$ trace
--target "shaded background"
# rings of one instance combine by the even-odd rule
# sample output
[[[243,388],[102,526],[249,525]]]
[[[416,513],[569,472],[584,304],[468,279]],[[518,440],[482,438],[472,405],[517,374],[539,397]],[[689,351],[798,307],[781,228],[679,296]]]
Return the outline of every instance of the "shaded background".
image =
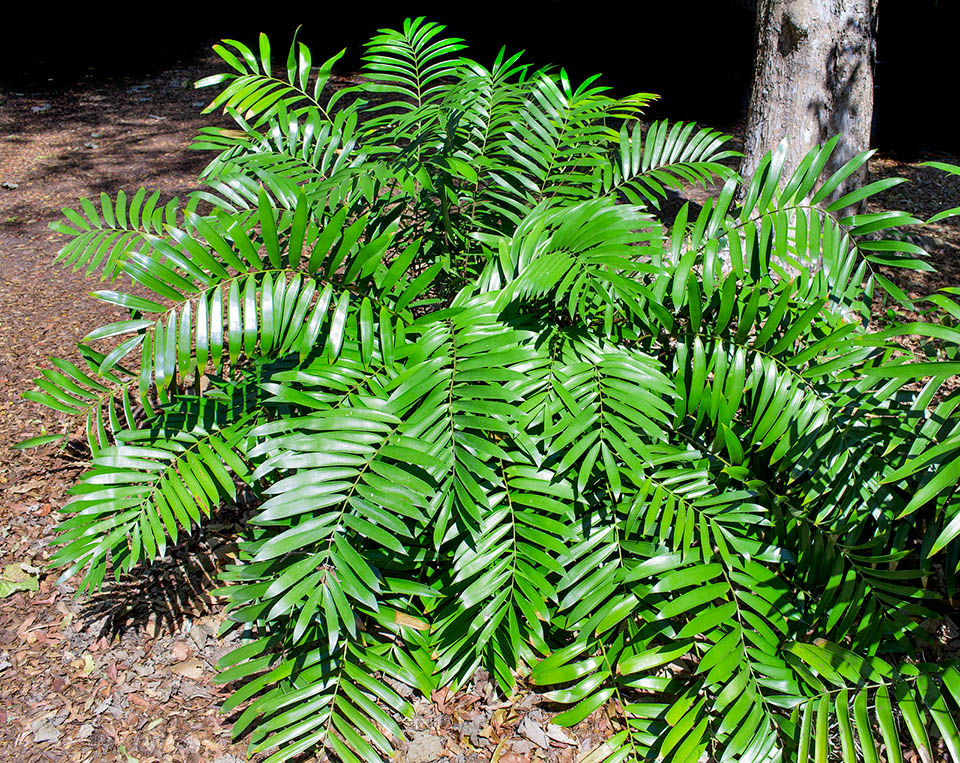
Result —
[[[662,99],[648,114],[728,127],[745,118],[753,67],[754,43],[754,0],[695,0],[572,3],[552,0],[502,2],[494,0],[480,3],[425,2],[262,5],[259,13],[247,13],[240,5],[221,5],[222,11],[187,9],[176,4],[127,6],[116,15],[98,6],[57,14],[27,10],[21,21],[4,23],[0,82],[21,90],[35,91],[62,88],[81,78],[148,74],[191,56],[224,36],[255,44],[257,32],[267,31],[277,52],[284,55],[296,25],[302,25],[300,39],[310,46],[318,62],[345,45],[348,53],[338,68],[342,71],[359,68],[363,42],[380,27],[399,27],[406,16],[423,15],[447,24],[449,34],[467,38],[472,57],[487,63],[502,44],[510,51],[525,49],[528,62],[562,64],[575,80],[599,72],[618,95],[638,91],[659,93]],[[919,151],[955,152],[960,146],[957,125],[947,116],[958,93],[954,79],[960,57],[960,4],[954,0],[880,0],[879,13],[873,145],[908,156]],[[150,21],[141,20],[141,13],[152,14]]]

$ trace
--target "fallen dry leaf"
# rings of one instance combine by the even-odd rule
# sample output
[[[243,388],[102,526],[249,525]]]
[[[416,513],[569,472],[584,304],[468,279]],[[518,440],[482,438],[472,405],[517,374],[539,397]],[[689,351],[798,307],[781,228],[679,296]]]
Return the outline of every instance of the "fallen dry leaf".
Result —
[[[26,563],[18,563],[6,564],[0,576],[0,598],[5,598],[18,591],[35,591],[39,590],[38,578],[36,574],[39,570]]]
[[[34,614],[29,616],[21,622],[17,629],[17,633],[19,636],[23,636],[29,631],[30,627],[36,619],[36,614]]]
[[[191,651],[186,642],[182,641],[175,641],[171,648],[171,657],[176,662],[184,662],[190,655]]]
[[[57,728],[50,724],[42,724],[36,731],[33,739],[34,743],[53,742],[60,738],[61,733]]]
[[[155,718],[149,722],[144,729],[144,733],[151,731],[155,728],[163,723],[165,719],[161,718]]]
[[[550,723],[546,729],[546,733],[552,742],[556,743],[572,745],[577,743],[568,734],[565,729],[555,724]]]
[[[432,701],[436,704],[438,712],[445,714],[449,713],[451,709],[446,706],[446,701],[450,693],[449,687],[443,687],[432,692],[431,697]]]
[[[134,693],[129,693],[131,694],[127,694],[127,699],[133,704],[143,708],[147,708],[150,707],[150,702],[146,699],[138,694]]]
[[[578,759],[577,763],[599,763],[615,753],[615,750],[608,744],[604,742],[586,755]]]
[[[506,744],[506,740],[501,740],[498,744],[493,753],[490,759],[490,763],[500,763],[501,759],[501,754]]]
[[[517,728],[518,733],[542,749],[547,749],[550,745],[549,739],[547,735],[541,727],[527,715],[521,722]]]
[[[23,483],[13,486],[8,489],[9,492],[15,494],[22,494],[42,488],[45,484],[45,480],[40,478],[35,478]]]
[[[197,657],[192,657],[176,664],[170,667],[171,671],[179,675],[196,680],[202,677],[204,673],[203,663]]]

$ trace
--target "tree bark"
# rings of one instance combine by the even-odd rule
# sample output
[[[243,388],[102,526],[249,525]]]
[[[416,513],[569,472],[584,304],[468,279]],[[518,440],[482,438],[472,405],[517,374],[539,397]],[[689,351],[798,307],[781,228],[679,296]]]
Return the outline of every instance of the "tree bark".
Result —
[[[757,0],[757,53],[741,171],[744,177],[751,177],[764,154],[774,149],[785,136],[790,140],[783,177],[788,177],[808,150],[837,134],[841,137],[827,170],[832,171],[869,146],[873,104],[873,81],[877,0]],[[865,164],[834,196],[866,182],[867,169]]]

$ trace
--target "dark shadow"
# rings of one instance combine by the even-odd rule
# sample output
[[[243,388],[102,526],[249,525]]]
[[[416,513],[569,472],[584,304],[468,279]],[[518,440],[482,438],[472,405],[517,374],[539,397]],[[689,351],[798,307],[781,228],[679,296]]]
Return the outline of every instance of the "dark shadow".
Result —
[[[824,89],[829,95],[829,103],[815,97],[807,106],[817,125],[817,143],[823,144],[836,135],[840,135],[840,141],[826,168],[827,173],[835,172],[848,158],[861,150],[856,146],[848,144],[856,142],[856,136],[852,134],[851,126],[861,120],[860,110],[861,105],[854,96],[854,90],[862,76],[870,76],[872,81],[872,73],[864,72],[865,66],[870,66],[873,53],[864,42],[865,39],[873,39],[873,33],[860,31],[859,26],[865,22],[850,15],[845,22],[844,29],[837,34],[828,54],[826,70],[824,74]],[[862,185],[867,176],[867,167],[865,164],[846,185]]]
[[[236,554],[238,537],[250,515],[255,511],[260,502],[250,489],[241,486],[234,502],[224,504],[199,527],[194,527],[190,533],[182,529],[177,543],[169,543],[163,559],[138,565],[132,574],[123,574],[118,581],[110,577],[100,590],[86,598],[81,607],[80,616],[87,628],[103,619],[100,636],[122,636],[125,631],[139,629],[153,619],[161,630],[176,631],[186,616],[222,608],[209,593],[221,585],[217,578],[220,571]],[[177,402],[165,407],[150,431],[161,438],[166,431],[212,431],[221,429],[238,417],[238,412],[251,410],[262,402],[261,378],[253,377],[231,388],[213,404],[214,398],[210,390],[205,400],[184,393]],[[226,386],[221,378],[210,375],[211,386],[219,388]],[[280,367],[289,360],[283,359],[275,364]]]
[[[666,197],[660,200],[660,210],[655,213],[658,220],[667,228],[671,227],[684,204],[689,203],[688,218],[689,223],[696,220],[702,209],[703,205],[687,197],[687,195],[693,187],[688,185],[683,194],[673,189],[667,189]]]
[[[97,637],[120,637],[129,630],[140,630],[153,620],[160,632],[175,632],[183,623],[186,616],[195,617],[198,613],[205,614],[219,608],[210,593],[220,585],[216,575],[236,550],[235,542],[243,517],[247,515],[249,499],[235,505],[222,508],[215,518],[168,548],[164,557],[150,564],[142,564],[118,580],[109,577],[100,591],[85,598],[80,605],[80,621],[83,627],[90,627],[102,621]]]

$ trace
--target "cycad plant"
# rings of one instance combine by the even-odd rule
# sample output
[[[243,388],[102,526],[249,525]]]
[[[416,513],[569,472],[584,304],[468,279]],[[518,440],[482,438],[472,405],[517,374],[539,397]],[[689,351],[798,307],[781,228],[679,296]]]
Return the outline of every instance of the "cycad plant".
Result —
[[[223,710],[241,710],[234,729],[272,763],[324,748],[344,762],[390,758],[412,706],[390,686],[456,687],[483,665],[507,696],[519,681],[542,687],[563,710],[553,721],[571,726],[606,704],[619,729],[590,760],[902,760],[902,749],[960,760],[960,672],[927,634],[955,591],[960,540],[960,397],[945,383],[960,370],[957,289],[931,296],[929,322],[871,324],[879,303],[910,303],[877,266],[928,269],[922,251],[894,230],[920,221],[903,212],[845,215],[850,207],[899,181],[884,179],[836,199],[832,191],[870,157],[862,153],[827,179],[820,176],[837,141],[818,147],[787,177],[781,150],[765,158],[755,178],[743,181],[725,164],[724,135],[691,124],[637,121],[648,95],[613,98],[592,79],[576,86],[562,70],[536,69],[502,52],[489,68],[461,56],[462,41],[441,36],[444,27],[418,19],[379,33],[367,46],[364,84],[328,95],[332,58],[316,67],[306,46],[295,42],[278,67],[263,36],[256,51],[231,40],[216,49],[231,70],[197,83],[220,88],[209,107],[229,113],[236,129],[205,128],[195,147],[216,152],[201,178],[207,187],[181,207],[142,190],[65,210],[63,263],[109,282],[95,297],[130,311],[130,319],[96,328],[79,344],[80,363],[55,359],[26,397],[86,419],[92,465],[72,491],[54,560],[87,591],[155,559],[244,491],[256,507],[245,519],[238,561],[223,573],[231,626],[245,642],[222,662],[220,680],[237,688]],[[725,180],[715,198],[663,222],[658,205],[672,187]]]

